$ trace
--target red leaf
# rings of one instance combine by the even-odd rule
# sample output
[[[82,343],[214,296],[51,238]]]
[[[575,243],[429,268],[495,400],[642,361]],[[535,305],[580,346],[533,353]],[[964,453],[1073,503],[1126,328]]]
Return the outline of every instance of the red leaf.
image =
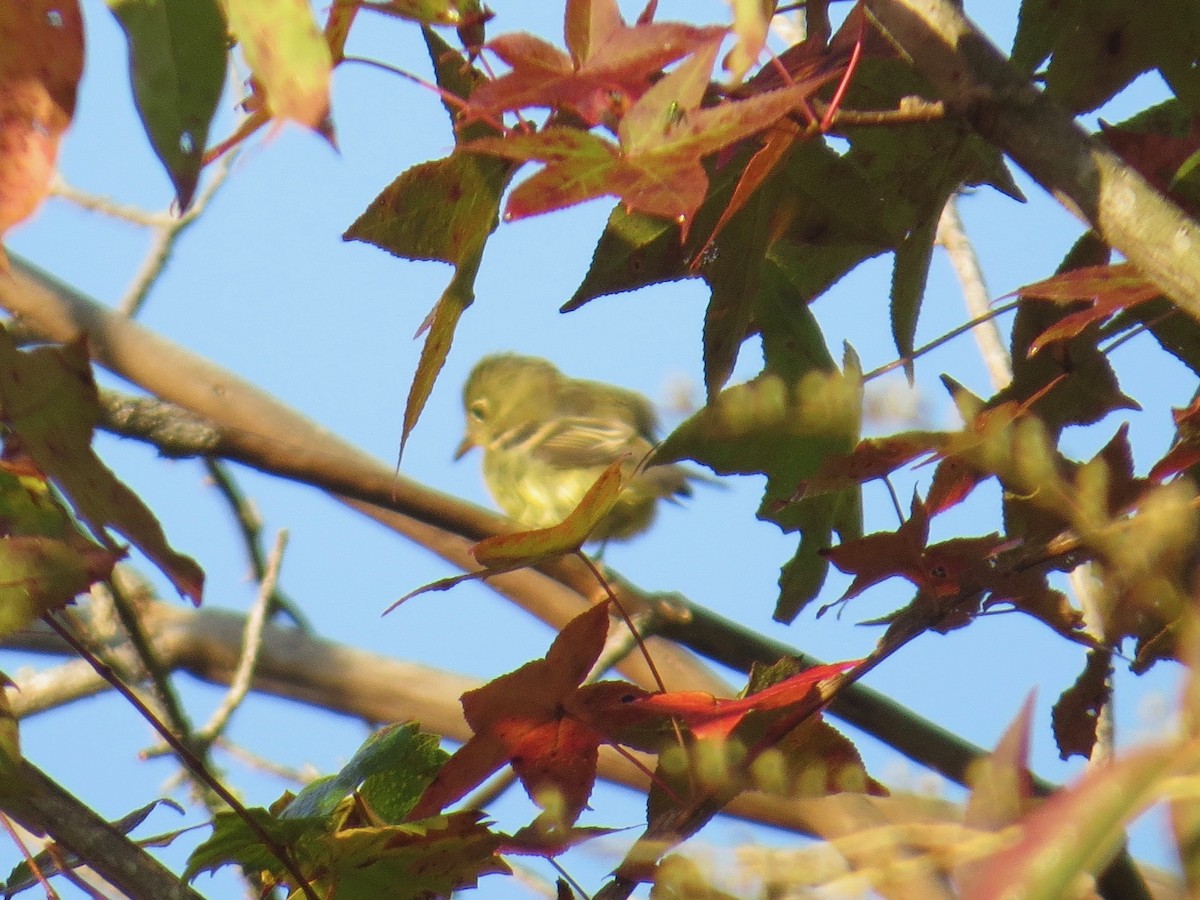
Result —
[[[510,764],[535,803],[544,790],[555,790],[561,795],[567,825],[575,820],[585,805],[594,783],[598,748],[605,739],[584,723],[579,696],[611,689],[613,683],[581,686],[603,648],[609,627],[608,603],[600,603],[569,622],[556,639],[545,656],[462,696],[464,714],[475,734],[448,760],[411,812],[410,819],[430,816],[462,797],[504,764]]]
[[[707,192],[708,180],[702,165],[703,158],[767,128],[787,114],[826,80],[824,76],[742,100],[725,102],[709,108],[697,109],[718,48],[714,41],[661,80],[629,110],[620,126],[620,146],[583,130],[555,126],[535,134],[525,133],[479,139],[464,145],[463,150],[499,156],[519,162],[540,161],[547,166],[517,187],[509,198],[504,217],[510,220],[558,209],[607,194],[619,197],[630,209],[665,218],[680,224],[684,238],[691,219]]]
[[[725,33],[725,28],[694,26],[682,23],[645,23],[627,27],[611,0],[572,3],[567,10],[566,35],[570,56],[538,38],[527,34],[501,35],[486,45],[513,70],[481,85],[470,95],[470,114],[493,117],[506,111],[535,107],[555,109],[572,108],[591,126],[622,114],[650,88],[651,80],[661,69],[707,43],[719,40]]]
[[[908,432],[880,438],[863,438],[851,453],[827,456],[815,476],[800,485],[794,500],[820,493],[840,490],[885,477],[905,465],[925,456],[938,453],[947,443],[945,434],[937,432]]]
[[[1164,194],[1171,194],[1176,174],[1180,168],[1200,147],[1200,122],[1193,120],[1186,135],[1134,131],[1101,123],[1101,131],[1106,141],[1118,155]]]
[[[614,696],[607,705],[598,704],[591,706],[591,720],[598,729],[610,734],[618,734],[633,727],[663,726],[665,730],[672,720],[682,723],[699,739],[725,739],[752,713],[785,710],[796,706],[809,699],[812,692],[819,684],[852,668],[861,662],[857,660],[813,667],[744,698],[732,699],[717,698],[706,692],[692,691],[620,696]]]
[[[1066,316],[1044,331],[1030,344],[1029,353],[1033,355],[1048,344],[1073,338],[1090,324],[1104,320],[1115,313],[1160,296],[1162,291],[1147,280],[1129,263],[1085,267],[1068,271],[1049,279],[1026,286],[1013,293],[1026,297],[1062,303],[1091,301],[1090,307]]]

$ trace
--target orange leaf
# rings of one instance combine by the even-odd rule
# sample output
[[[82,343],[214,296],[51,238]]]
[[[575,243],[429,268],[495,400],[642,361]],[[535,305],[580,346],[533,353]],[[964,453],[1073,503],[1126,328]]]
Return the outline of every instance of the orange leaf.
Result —
[[[586,803],[594,783],[598,749],[605,739],[586,723],[580,704],[586,704],[589,693],[612,691],[613,682],[581,686],[604,647],[609,625],[608,603],[593,606],[567,624],[542,660],[533,661],[462,696],[464,714],[475,734],[450,758],[422,795],[409,817],[415,819],[430,816],[462,797],[506,763],[511,764],[534,802],[548,790],[558,791],[569,824],[575,820]],[[619,689],[638,690],[630,685],[618,685]]]
[[[33,213],[47,193],[55,170],[59,140],[71,122],[75,107],[77,86],[82,73],[84,47],[81,15],[76,0],[25,0],[19,3],[0,3],[0,132],[0,236]],[[7,268],[7,261],[0,253],[0,268]]]
[[[626,454],[610,464],[584,496],[577,507],[560,523],[552,527],[490,537],[479,542],[471,548],[472,554],[479,563],[489,568],[512,568],[533,565],[545,559],[577,551],[612,508],[621,490],[621,471],[628,458]]]

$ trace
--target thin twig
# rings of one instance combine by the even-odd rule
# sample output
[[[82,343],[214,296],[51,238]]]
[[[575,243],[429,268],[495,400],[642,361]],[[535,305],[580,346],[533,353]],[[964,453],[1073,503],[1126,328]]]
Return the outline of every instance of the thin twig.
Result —
[[[211,200],[227,180],[237,156],[237,152],[223,155],[205,186],[195,198],[191,206],[182,215],[165,217],[165,221],[155,226],[151,245],[138,270],[117,306],[118,312],[131,318],[137,315],[165,267],[177,242],[184,232],[204,211]]]
[[[268,562],[263,549],[262,534],[262,521],[257,511],[241,489],[225,462],[213,456],[205,456],[203,462],[206,472],[232,512],[249,558],[254,579],[261,584],[266,577]],[[283,611],[301,628],[311,631],[311,624],[294,602],[273,584],[268,613]]]
[[[223,736],[217,736],[212,745],[219,749],[252,770],[267,774],[296,785],[304,786],[311,782],[321,774],[315,767],[307,763],[299,768],[282,765],[253,752]]]
[[[112,577],[105,583],[111,595],[113,607],[146,676],[152,686],[155,698],[172,729],[184,743],[192,743],[192,726],[171,681],[170,674],[161,663],[154,648],[145,631],[139,614],[120,581],[120,577]]]
[[[39,866],[35,856],[28,848],[8,816],[0,811],[0,822],[18,848],[33,877],[43,888],[48,900],[57,900],[58,895]]]
[[[995,308],[982,315],[970,320],[916,349],[911,354],[896,359],[867,373],[863,377],[864,382],[868,381],[901,367],[910,362],[975,328],[982,323],[1016,309],[1020,301],[1014,301]]]
[[[1012,381],[1011,361],[993,317],[988,315],[990,300],[981,266],[972,244],[965,234],[957,209],[956,196],[951,196],[943,210],[937,226],[936,240],[946,251],[959,280],[968,314],[979,323],[972,330],[995,389],[999,392]]]
[[[659,690],[665,693],[667,689],[651,655],[629,612],[619,600],[609,584],[597,567],[585,553],[580,551],[576,554],[591,572],[605,592],[609,600],[625,622],[634,638],[650,670]]]
[[[248,615],[241,654],[230,688],[208,722],[198,731],[197,738],[204,743],[211,743],[224,729],[231,715],[244,700],[251,686],[255,666],[261,646],[263,630],[277,583],[283,555],[288,539],[288,530],[281,530],[278,534],[273,548],[266,562],[266,569],[260,585],[259,594]]]

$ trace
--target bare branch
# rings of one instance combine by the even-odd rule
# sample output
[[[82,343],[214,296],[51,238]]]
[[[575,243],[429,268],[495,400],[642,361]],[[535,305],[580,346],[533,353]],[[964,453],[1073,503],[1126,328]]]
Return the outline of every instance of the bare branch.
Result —
[[[244,632],[242,651],[230,685],[230,689],[210,719],[199,731],[198,738],[202,741],[210,743],[222,732],[232,714],[245,698],[250,688],[255,665],[261,649],[262,633],[277,583],[288,534],[287,530],[281,530],[277,536],[276,542],[267,560],[265,572],[260,584],[259,593],[250,611]]]

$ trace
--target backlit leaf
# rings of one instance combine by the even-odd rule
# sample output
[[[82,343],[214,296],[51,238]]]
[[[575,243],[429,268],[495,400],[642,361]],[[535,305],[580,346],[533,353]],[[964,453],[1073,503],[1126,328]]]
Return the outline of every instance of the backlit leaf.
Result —
[[[225,82],[227,27],[218,0],[106,0],[125,32],[129,49],[131,81],[138,112],[154,150],[175,187],[178,205],[184,211],[190,204],[197,185],[208,138],[208,130]]]

